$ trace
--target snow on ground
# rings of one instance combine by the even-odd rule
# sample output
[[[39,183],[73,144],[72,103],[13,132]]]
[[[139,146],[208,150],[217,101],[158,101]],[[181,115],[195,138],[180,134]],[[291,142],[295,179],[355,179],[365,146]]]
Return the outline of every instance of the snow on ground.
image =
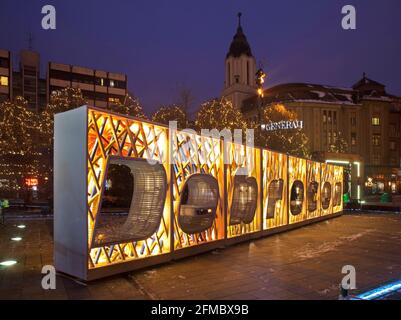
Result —
[[[314,258],[318,257],[323,254],[337,250],[337,248],[348,243],[356,240],[370,233],[376,231],[372,229],[367,230],[353,235],[340,237],[336,241],[325,242],[321,244],[316,247],[313,243],[309,243],[302,249],[298,250],[295,254],[296,258],[307,259]]]

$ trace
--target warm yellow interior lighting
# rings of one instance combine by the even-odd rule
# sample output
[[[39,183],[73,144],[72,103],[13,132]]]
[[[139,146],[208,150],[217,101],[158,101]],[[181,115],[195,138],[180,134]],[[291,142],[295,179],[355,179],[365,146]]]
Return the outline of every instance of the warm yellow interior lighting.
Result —
[[[5,86],[9,86],[9,82],[8,77],[4,76],[0,76],[0,85]]]

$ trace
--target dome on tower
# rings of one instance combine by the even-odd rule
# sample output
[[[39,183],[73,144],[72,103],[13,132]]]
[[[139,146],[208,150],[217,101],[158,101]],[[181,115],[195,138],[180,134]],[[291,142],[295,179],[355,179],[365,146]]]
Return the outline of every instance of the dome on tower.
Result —
[[[230,46],[229,51],[227,54],[226,58],[230,57],[230,56],[234,57],[238,57],[242,55],[251,56],[252,56],[252,54],[250,46],[244,33],[242,29],[241,24],[240,17],[241,19],[241,13],[239,13],[238,16],[239,21],[237,31],[233,38],[233,40]]]

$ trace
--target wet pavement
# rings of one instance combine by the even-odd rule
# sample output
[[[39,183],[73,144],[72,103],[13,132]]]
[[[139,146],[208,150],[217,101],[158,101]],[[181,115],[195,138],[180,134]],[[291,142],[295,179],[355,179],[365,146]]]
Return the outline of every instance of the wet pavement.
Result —
[[[361,214],[357,215],[347,215],[262,239],[237,245],[139,271],[95,281],[85,285],[80,284],[62,276],[57,276],[57,289],[48,291],[41,288],[41,266],[52,264],[52,220],[42,220],[7,221],[5,226],[0,226],[0,261],[11,259],[18,260],[17,264],[11,267],[0,267],[0,299],[209,299],[338,299],[339,285],[343,276],[341,272],[343,266],[350,265],[355,266],[357,289],[352,294],[367,291],[383,284],[401,279],[401,215],[391,214]],[[400,292],[387,297],[387,299],[401,299]],[[14,242],[9,239],[18,236],[22,237],[22,241]],[[16,228],[19,223],[26,225],[25,229]]]

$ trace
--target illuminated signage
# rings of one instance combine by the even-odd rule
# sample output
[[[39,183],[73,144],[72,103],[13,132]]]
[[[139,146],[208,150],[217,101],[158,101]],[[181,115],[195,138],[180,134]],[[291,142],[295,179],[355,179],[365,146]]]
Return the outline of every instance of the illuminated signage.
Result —
[[[295,120],[293,121],[285,121],[275,122],[271,122],[267,124],[262,124],[261,127],[262,130],[267,131],[283,130],[302,129],[303,127],[303,121]]]
[[[25,179],[25,184],[29,187],[37,187],[38,185],[38,179],[36,178],[29,178]]]

